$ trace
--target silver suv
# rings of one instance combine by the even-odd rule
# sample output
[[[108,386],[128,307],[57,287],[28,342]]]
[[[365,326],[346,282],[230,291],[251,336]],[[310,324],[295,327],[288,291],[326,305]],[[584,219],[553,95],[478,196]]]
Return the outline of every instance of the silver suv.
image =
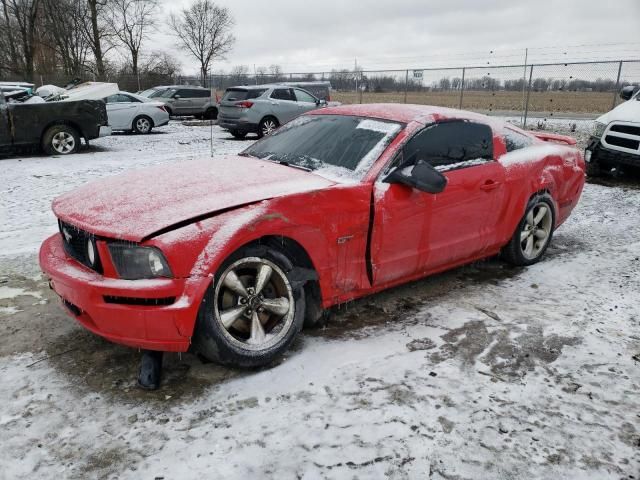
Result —
[[[165,107],[171,116],[179,116],[192,115],[199,118],[212,119],[216,119],[218,115],[218,108],[216,104],[215,98],[211,96],[211,90],[202,87],[188,86],[172,86],[157,94],[151,94],[150,97],[165,104]]]
[[[275,129],[304,113],[327,105],[326,100],[321,100],[303,89],[273,84],[275,85],[264,85],[233,87],[227,89],[219,104],[218,125],[227,130],[235,137],[241,139],[249,133],[257,133],[259,137],[271,134]]]

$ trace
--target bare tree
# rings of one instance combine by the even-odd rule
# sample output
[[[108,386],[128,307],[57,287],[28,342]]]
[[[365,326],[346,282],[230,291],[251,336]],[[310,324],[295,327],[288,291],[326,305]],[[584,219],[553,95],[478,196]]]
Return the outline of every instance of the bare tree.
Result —
[[[235,23],[227,7],[220,7],[211,0],[195,0],[191,6],[182,10],[178,15],[172,14],[169,19],[168,24],[172,31],[179,41],[182,47],[198,60],[203,83],[206,85],[211,62],[217,58],[223,58],[231,49],[236,39],[230,31]]]
[[[41,36],[41,42],[50,42],[58,57],[55,61],[61,63],[63,73],[72,77],[83,76],[90,50],[87,39],[82,30],[87,18],[87,0],[43,0],[43,15],[42,24],[44,32]]]
[[[105,54],[112,46],[110,42],[112,33],[106,18],[108,0],[87,0],[89,22],[83,22],[83,32],[88,42],[93,54],[95,63],[95,72],[100,80],[106,78]]]
[[[156,19],[155,17],[158,7],[158,0],[111,0],[110,8],[111,16],[111,25],[113,26],[115,36],[119,44],[127,50],[131,64],[131,73],[136,76],[139,74],[138,69],[141,45],[148,35],[151,30],[155,28]]]
[[[36,49],[36,32],[38,16],[40,5],[40,0],[2,0],[3,14],[6,22],[11,28],[10,34],[15,33],[17,37],[17,42],[14,37],[9,40],[9,48],[12,49],[11,54],[14,60],[14,71],[22,73],[27,79],[33,79],[34,71],[34,61]]]

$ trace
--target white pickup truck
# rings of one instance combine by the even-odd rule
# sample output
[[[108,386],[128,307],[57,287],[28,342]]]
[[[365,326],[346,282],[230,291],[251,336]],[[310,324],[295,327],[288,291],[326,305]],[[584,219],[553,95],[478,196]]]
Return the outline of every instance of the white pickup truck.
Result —
[[[594,177],[609,172],[619,172],[629,167],[640,169],[640,86],[627,86],[621,90],[620,97],[626,101],[607,113],[596,119],[595,129],[585,153],[585,158],[587,166],[587,174]]]

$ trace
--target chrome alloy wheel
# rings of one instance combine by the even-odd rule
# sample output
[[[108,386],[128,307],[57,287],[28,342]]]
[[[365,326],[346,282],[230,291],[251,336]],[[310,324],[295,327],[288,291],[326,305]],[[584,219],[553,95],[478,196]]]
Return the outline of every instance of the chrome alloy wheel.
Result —
[[[276,130],[277,126],[276,122],[272,119],[268,119],[262,123],[262,135],[267,136],[271,134]]]
[[[214,292],[214,307],[215,319],[222,327],[222,331],[230,342],[244,349],[258,351],[270,348],[284,338],[293,325],[295,309],[292,287],[284,272],[276,265],[267,259],[255,257],[245,257],[231,264],[220,277]]]
[[[51,141],[52,146],[55,151],[61,154],[67,154],[73,151],[75,147],[76,142],[74,136],[70,133],[65,131],[61,131],[54,135]]]
[[[148,119],[143,117],[136,120],[136,127],[137,131],[144,134],[149,132],[151,128],[151,124],[149,120]]]
[[[526,217],[520,236],[520,247],[523,255],[526,259],[531,260],[537,258],[545,248],[550,238],[553,225],[553,216],[550,208],[546,203],[540,202],[530,210]]]

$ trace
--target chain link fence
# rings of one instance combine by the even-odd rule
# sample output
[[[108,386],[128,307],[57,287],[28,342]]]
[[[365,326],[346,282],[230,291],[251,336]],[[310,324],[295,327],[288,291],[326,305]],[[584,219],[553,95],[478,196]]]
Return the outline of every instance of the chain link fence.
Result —
[[[214,74],[205,79],[196,76],[160,75],[149,73],[138,75],[111,75],[106,81],[118,83],[121,90],[134,92],[159,85],[201,85],[213,88],[219,96],[227,87],[282,82],[331,82],[331,100],[343,103],[401,103],[424,104],[469,110],[502,117],[526,128],[565,130],[590,129],[593,119],[615,107],[619,101],[618,93],[624,85],[640,84],[640,60],[577,62],[505,66],[475,66],[452,68],[422,68],[397,70],[359,71],[346,70],[305,73],[250,74],[239,68],[240,73]],[[48,75],[39,77],[40,83],[65,84],[70,78]]]

